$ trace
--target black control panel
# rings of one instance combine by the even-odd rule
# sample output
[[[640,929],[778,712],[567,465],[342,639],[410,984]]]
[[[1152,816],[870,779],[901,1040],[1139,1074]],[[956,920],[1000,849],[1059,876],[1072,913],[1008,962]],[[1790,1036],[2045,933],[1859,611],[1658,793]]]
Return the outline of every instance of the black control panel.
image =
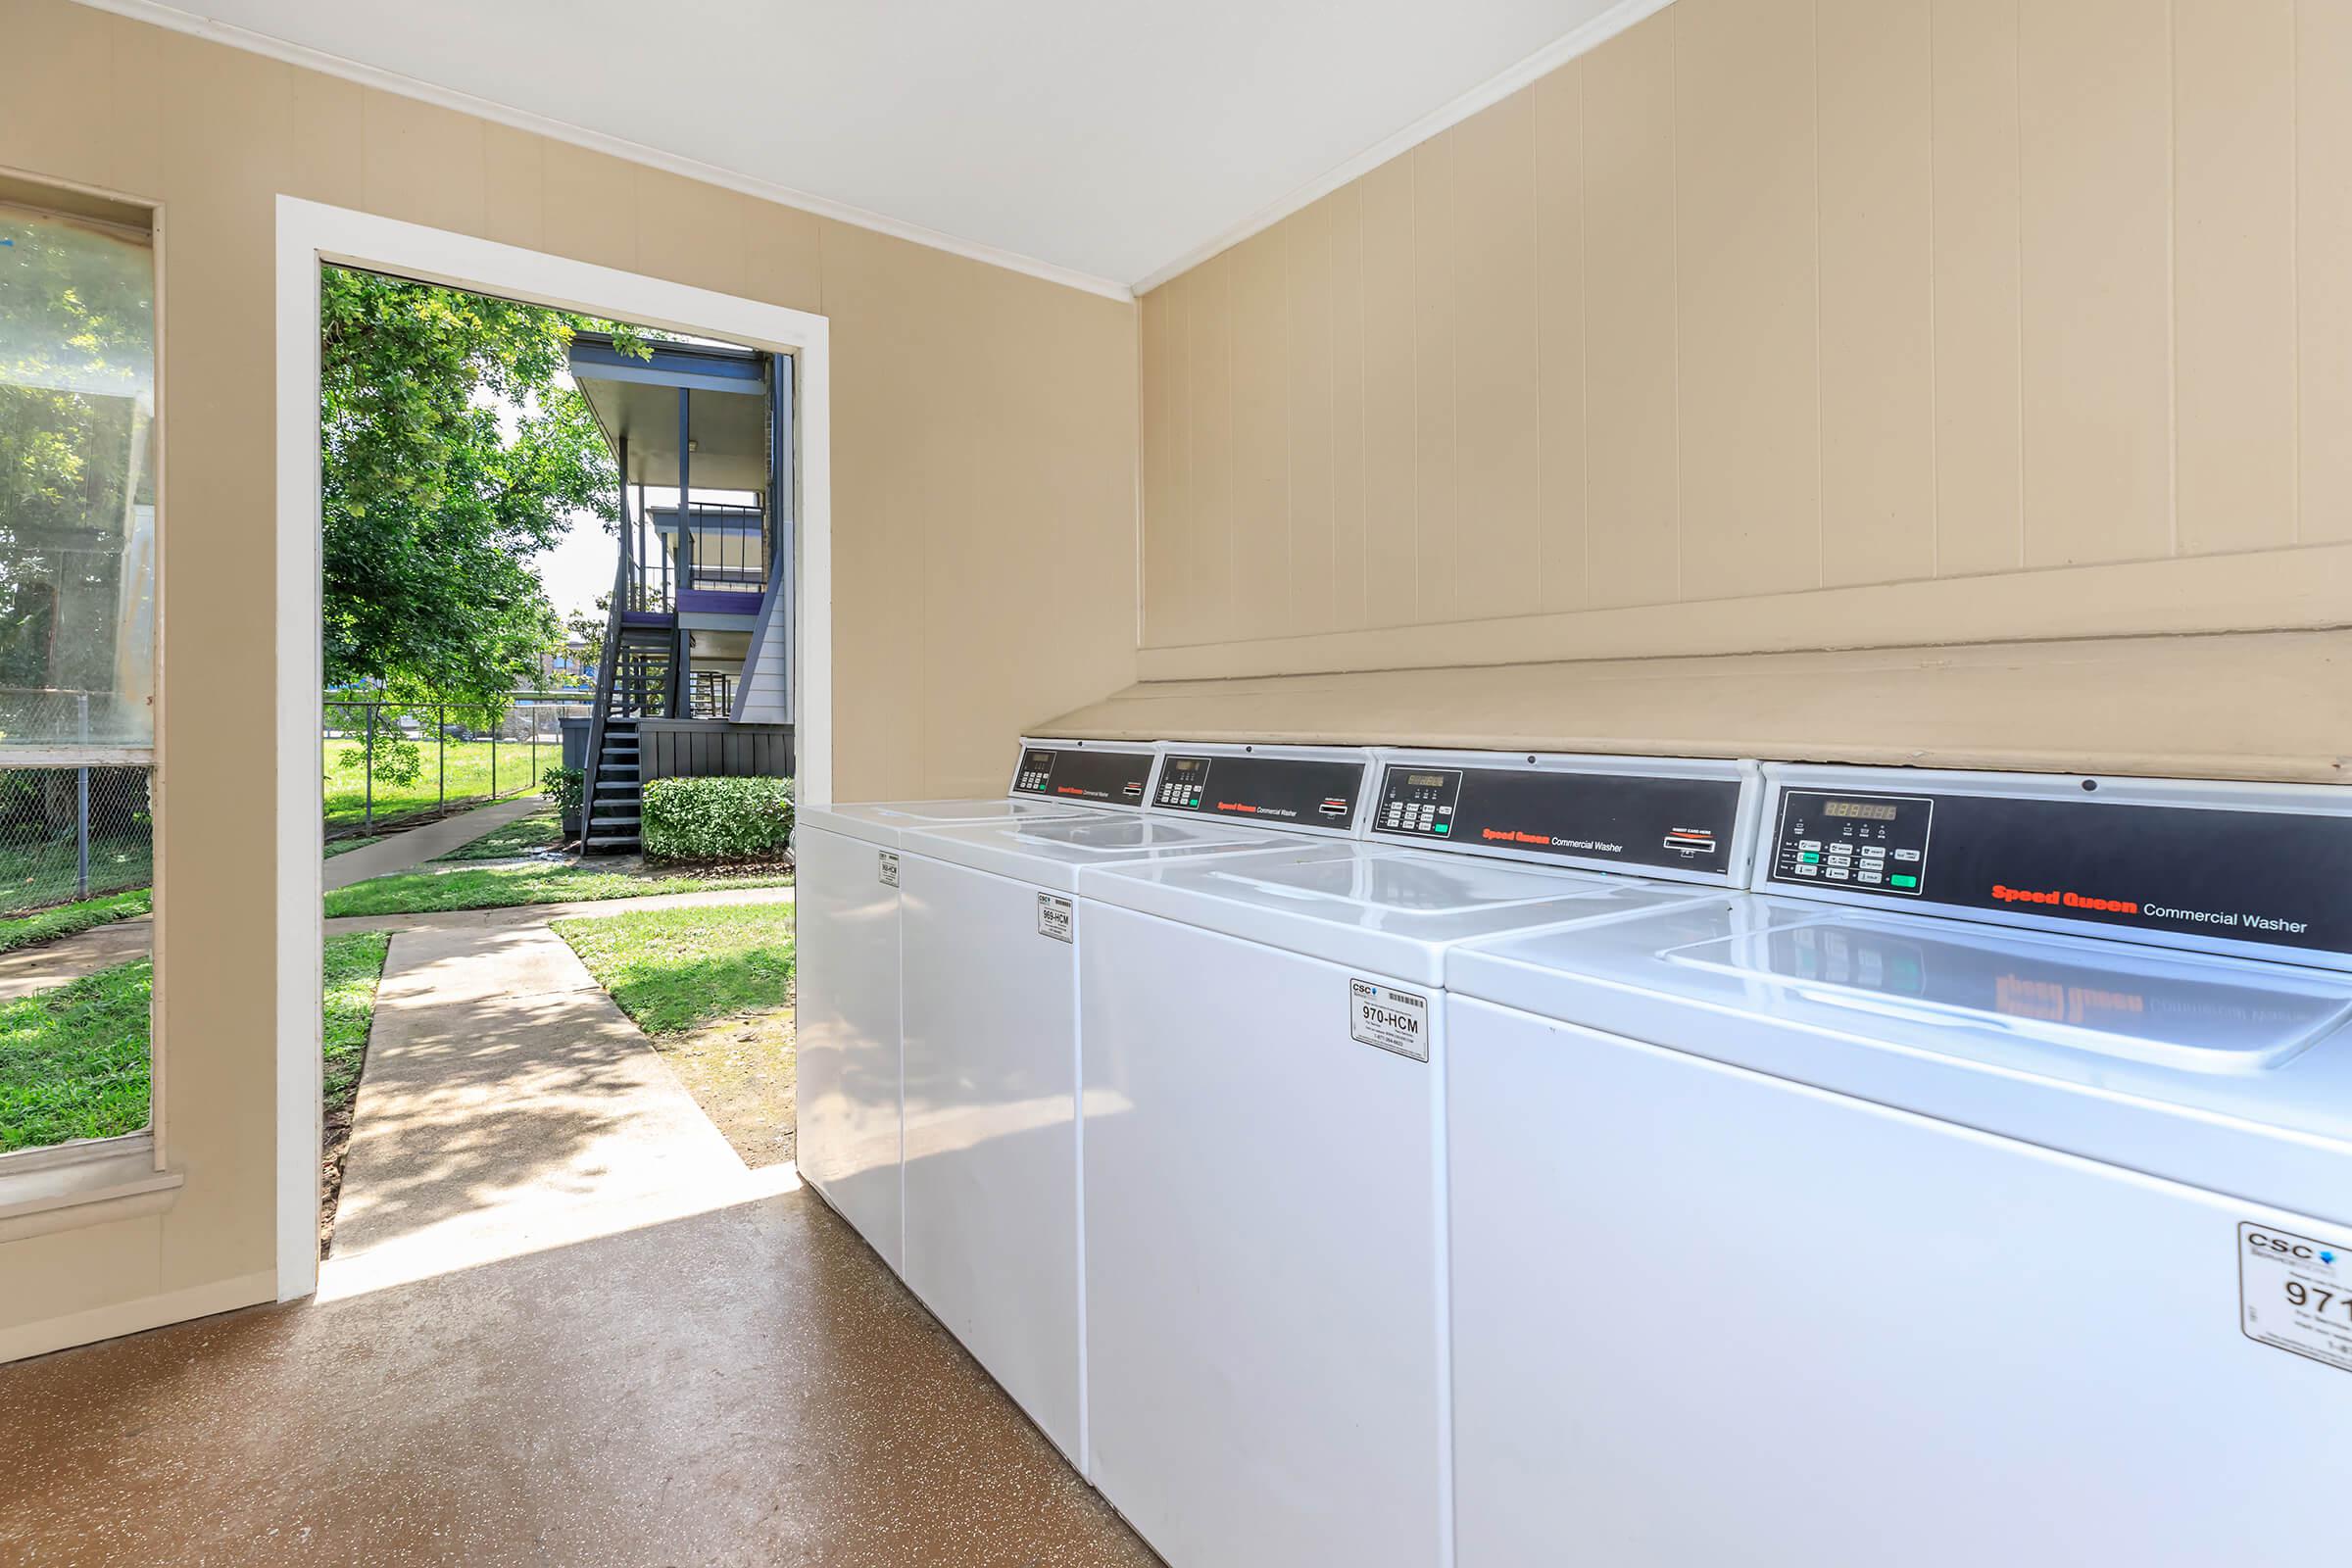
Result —
[[[1775,880],[1841,887],[1914,898],[1922,895],[1936,801],[1925,796],[1789,790],[1783,795],[1780,827],[1775,839],[1771,876]]]
[[[1943,791],[1892,792],[1786,789],[1780,794],[1765,881],[1772,886],[2037,916],[2068,923],[2352,955],[2352,813],[2327,810],[2268,810],[2100,797],[2094,783],[2081,795],[2014,796]]]
[[[1013,794],[1140,807],[1145,800],[1153,760],[1153,753],[1084,748],[1032,748],[1024,750],[1012,785]]]
[[[1539,768],[1448,767],[1395,763],[1386,766],[1370,828],[1374,836],[1640,867],[1721,874],[1730,872],[1741,795],[1740,780]]]
[[[1331,759],[1250,755],[1171,753],[1164,759],[1153,805],[1168,809],[1263,823],[1270,826],[1298,825],[1345,831],[1352,826],[1368,768],[1365,762]]]

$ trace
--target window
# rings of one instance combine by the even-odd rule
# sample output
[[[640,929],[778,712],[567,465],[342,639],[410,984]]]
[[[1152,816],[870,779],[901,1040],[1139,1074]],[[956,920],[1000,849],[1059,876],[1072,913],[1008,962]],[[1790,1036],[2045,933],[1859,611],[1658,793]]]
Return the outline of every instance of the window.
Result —
[[[0,205],[0,762],[9,747],[111,745],[143,748],[153,744],[155,489],[154,265],[149,236],[94,221]]]
[[[152,882],[156,522],[155,266],[151,231],[96,216],[96,205],[61,194],[58,205],[93,209],[80,217],[13,202],[14,184],[0,191],[0,927],[10,948],[31,955],[45,939],[145,915]],[[56,985],[0,1003],[0,1154],[141,1133],[151,1124],[150,965],[135,927],[125,927],[99,969],[61,964]]]

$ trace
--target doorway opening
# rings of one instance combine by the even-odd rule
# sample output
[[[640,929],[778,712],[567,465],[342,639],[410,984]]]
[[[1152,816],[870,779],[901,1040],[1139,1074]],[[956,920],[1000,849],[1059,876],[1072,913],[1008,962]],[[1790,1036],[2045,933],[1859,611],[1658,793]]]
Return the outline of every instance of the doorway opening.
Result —
[[[299,666],[281,654],[281,740],[324,764],[297,793],[280,770],[281,836],[309,846],[279,870],[280,1049],[279,1296],[306,1295],[319,1283],[319,1175],[342,1186],[334,1216],[336,1270],[360,1290],[479,1261],[513,1214],[473,1224],[483,1194],[531,1188],[601,1235],[706,1207],[728,1170],[790,1169],[788,835],[793,798],[826,793],[824,348],[821,318],[289,199],[280,202],[280,625],[318,630]],[[677,1144],[654,1163],[710,1170],[697,1194],[634,1184],[621,1203],[581,1203],[581,1171],[611,1171],[647,1138]],[[545,1245],[568,1234],[541,1211],[522,1224]],[[575,592],[586,553],[599,553],[600,592]],[[307,441],[311,461],[287,473],[291,441]]]

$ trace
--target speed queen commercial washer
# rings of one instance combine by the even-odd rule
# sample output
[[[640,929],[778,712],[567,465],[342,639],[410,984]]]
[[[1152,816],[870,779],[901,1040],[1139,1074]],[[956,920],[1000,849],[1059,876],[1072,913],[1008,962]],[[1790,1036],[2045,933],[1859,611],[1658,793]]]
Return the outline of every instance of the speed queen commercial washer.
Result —
[[[1459,1568],[1584,1560],[1621,1568],[2065,1565],[2199,1568],[2341,1554],[2352,1412],[2352,807],[2344,790],[1859,769],[1772,768],[1753,896],[1731,907],[1690,906],[1579,936],[1537,935],[1456,950],[1449,962],[1449,1128]]]
[[[1366,844],[1345,857],[1259,855],[1110,869],[1081,876],[1081,967],[1090,1477],[1175,1568],[1426,1568],[1450,1561],[1443,1166],[1445,1031],[1438,988],[1451,944],[1534,927],[1593,925],[1695,899],[1728,901],[1754,792],[1752,763],[1660,763],[1652,773],[1615,760],[1386,757],[1373,811],[1418,849]],[[1593,843],[1623,844],[1612,868],[1667,867],[1711,889],[1565,868],[1594,863]],[[1540,868],[1488,858],[1482,847],[1538,847],[1551,863]],[[1712,870],[1691,864],[1698,839],[1709,841]],[[1170,746],[1161,792],[1184,755]],[[1219,758],[1202,799],[1217,799]]]
[[[1090,934],[1075,906],[1081,880],[1099,866],[1165,863],[1295,844],[1345,854],[1366,790],[1369,754],[1359,751],[1283,749],[1250,775],[1249,799],[1265,810],[1205,821],[1165,813],[1004,824],[907,834],[903,844],[905,1281],[1074,1463],[1085,1469],[1077,958]],[[1335,798],[1345,809],[1284,821],[1276,811],[1300,799],[1316,808]]]
[[[1004,798],[846,805],[802,812],[795,829],[798,1148],[799,1172],[898,1270],[902,1250],[900,1041],[901,1021],[899,842],[906,830],[921,826],[1136,811],[1149,788],[1157,752],[1154,745],[1023,739]]]

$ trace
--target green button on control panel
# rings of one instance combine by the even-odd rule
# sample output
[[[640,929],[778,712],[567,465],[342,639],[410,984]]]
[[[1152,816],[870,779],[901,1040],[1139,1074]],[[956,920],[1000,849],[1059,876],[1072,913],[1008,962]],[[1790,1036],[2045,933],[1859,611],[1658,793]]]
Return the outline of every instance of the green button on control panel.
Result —
[[[1918,884],[1918,879],[1915,875],[1903,874],[1894,874],[1889,879],[1890,885],[1902,888],[1916,888]]]

